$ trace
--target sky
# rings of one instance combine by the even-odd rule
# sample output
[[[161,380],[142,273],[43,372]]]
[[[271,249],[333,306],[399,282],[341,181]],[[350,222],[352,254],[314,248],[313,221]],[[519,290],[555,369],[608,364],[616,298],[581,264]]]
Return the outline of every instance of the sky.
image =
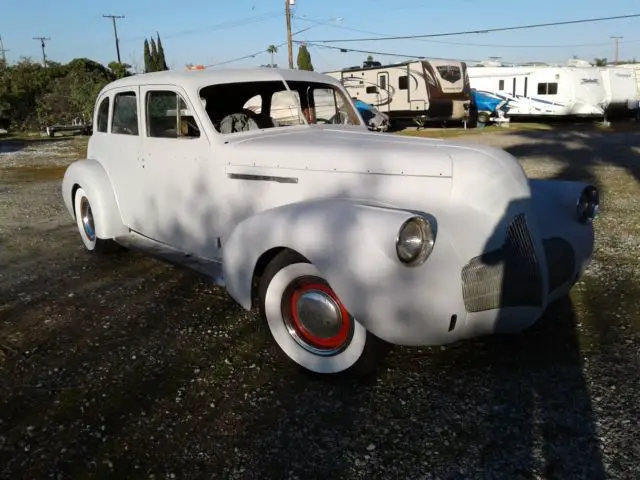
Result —
[[[160,33],[169,68],[182,69],[189,63],[222,68],[259,66],[271,62],[265,49],[271,44],[280,44],[286,42],[285,0],[102,0],[0,0],[0,33],[8,61],[13,62],[24,56],[39,61],[42,57],[40,42],[32,37],[47,36],[46,51],[48,59],[63,62],[79,57],[87,57],[105,64],[117,59],[112,21],[102,14],[125,15],[117,23],[122,61],[142,69],[144,38]],[[640,14],[640,2],[636,0],[438,0],[296,0],[293,9],[293,31],[306,30],[294,36],[294,40],[312,42],[320,40],[442,33],[631,14]],[[384,63],[403,61],[406,55],[458,59],[473,63],[495,57],[505,62],[547,61],[563,63],[574,56],[589,60],[598,57],[615,58],[615,43],[611,36],[623,36],[619,43],[620,59],[640,58],[640,18],[505,32],[461,35],[419,40],[395,40],[331,43],[325,45],[378,52],[373,58]],[[360,64],[368,54],[309,46],[315,71],[327,71]],[[279,49],[274,61],[280,66],[287,67],[287,47],[285,43]],[[255,57],[224,63],[257,52]],[[294,43],[294,63],[298,47]]]

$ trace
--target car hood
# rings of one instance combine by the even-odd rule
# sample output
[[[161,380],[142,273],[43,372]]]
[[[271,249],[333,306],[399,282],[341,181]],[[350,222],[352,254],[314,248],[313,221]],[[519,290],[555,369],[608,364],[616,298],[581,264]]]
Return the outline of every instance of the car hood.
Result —
[[[228,159],[226,168],[230,172],[240,169],[245,172],[253,166],[256,170],[273,169],[315,171],[344,173],[362,173],[438,177],[452,177],[452,161],[448,151],[440,147],[445,145],[442,140],[409,137],[371,132],[360,128],[313,126],[294,126],[265,131],[247,132],[229,137],[226,147],[234,152],[224,156]]]

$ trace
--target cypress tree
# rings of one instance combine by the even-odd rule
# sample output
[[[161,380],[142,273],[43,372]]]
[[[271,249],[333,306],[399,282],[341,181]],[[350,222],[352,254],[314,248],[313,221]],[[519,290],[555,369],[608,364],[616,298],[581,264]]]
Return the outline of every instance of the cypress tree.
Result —
[[[168,68],[166,62],[164,51],[159,34],[157,31],[157,38],[158,60],[158,69],[161,70],[168,70]]]
[[[145,39],[144,44],[144,69],[145,73],[151,72],[152,68],[151,55],[149,47],[149,43],[147,39]]]
[[[298,70],[302,70],[313,71],[314,69],[311,61],[311,57],[306,45],[302,44],[299,48],[297,59]]]
[[[153,37],[152,37],[150,42],[151,46],[151,67],[152,67],[151,71],[159,71],[158,59],[158,53],[155,41]]]

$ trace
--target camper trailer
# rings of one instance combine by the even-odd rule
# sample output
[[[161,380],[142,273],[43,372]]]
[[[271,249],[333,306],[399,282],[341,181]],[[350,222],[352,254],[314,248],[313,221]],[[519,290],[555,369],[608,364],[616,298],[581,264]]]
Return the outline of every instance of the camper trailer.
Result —
[[[503,66],[491,67],[477,66],[468,68],[471,87],[479,91],[494,94],[508,100],[509,116],[513,118],[521,117],[550,116],[603,117],[606,100],[606,95],[600,73],[597,68],[588,67],[518,66]]]
[[[429,122],[463,121],[468,118],[471,99],[471,93],[466,63],[450,60],[422,60],[393,64],[383,65],[378,62],[369,62],[360,67],[353,67],[325,73],[341,81],[352,97],[374,106],[389,117],[392,122],[399,123],[414,121],[420,125]]]
[[[609,66],[599,68],[605,91],[605,101],[606,103],[605,112],[607,119],[636,117],[640,106],[640,94],[636,77],[634,71],[628,68]]]

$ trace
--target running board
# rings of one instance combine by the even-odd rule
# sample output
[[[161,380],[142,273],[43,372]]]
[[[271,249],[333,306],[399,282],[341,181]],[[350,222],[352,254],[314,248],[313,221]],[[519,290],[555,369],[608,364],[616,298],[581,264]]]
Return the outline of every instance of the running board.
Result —
[[[189,254],[152,240],[138,234],[132,232],[126,235],[116,237],[114,240],[121,245],[132,250],[138,251],[166,263],[193,271],[203,276],[218,286],[224,287],[225,284],[223,276],[221,263],[218,261],[200,258]]]

